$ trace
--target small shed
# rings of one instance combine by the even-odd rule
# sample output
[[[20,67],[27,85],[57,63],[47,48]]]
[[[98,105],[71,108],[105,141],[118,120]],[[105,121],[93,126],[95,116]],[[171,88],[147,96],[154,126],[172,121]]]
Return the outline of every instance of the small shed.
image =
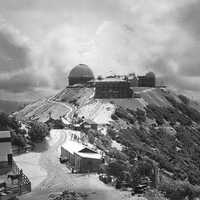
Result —
[[[92,129],[97,130],[98,126],[98,124],[92,120],[88,119],[84,119],[84,122],[82,124],[83,128],[86,129]]]
[[[99,166],[102,162],[102,156],[99,154],[94,150],[80,143],[75,142],[71,141],[67,141],[62,147],[61,145],[61,156],[67,158],[70,164],[74,169],[76,172],[80,173],[93,172],[97,172],[99,168]]]
[[[0,131],[0,163],[5,163],[12,164],[12,152],[11,137],[10,131]]]

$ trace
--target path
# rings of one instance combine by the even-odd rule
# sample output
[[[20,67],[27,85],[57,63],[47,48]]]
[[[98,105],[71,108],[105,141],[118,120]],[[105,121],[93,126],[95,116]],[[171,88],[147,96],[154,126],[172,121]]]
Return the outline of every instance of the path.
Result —
[[[59,104],[65,107],[69,110],[63,118],[62,116],[62,122],[67,125],[68,125],[71,120],[70,121],[72,113],[74,112],[74,108],[71,106],[67,105],[67,104],[62,102],[58,102],[52,99],[55,97],[51,97],[46,100],[50,103],[54,102],[53,103]]]
[[[56,192],[61,192],[65,190],[72,190],[78,192],[83,192],[88,194],[88,200],[127,200],[130,195],[125,192],[122,192],[112,187],[106,185],[99,181],[97,175],[93,174],[88,175],[78,174],[72,174],[64,164],[60,164],[59,159],[60,151],[60,147],[66,140],[70,138],[70,130],[54,130],[53,137],[56,138],[55,142],[50,142],[49,149],[41,153],[40,164],[43,169],[45,169],[48,175],[46,179],[35,189],[29,194],[23,196],[20,200],[47,200],[49,194]]]

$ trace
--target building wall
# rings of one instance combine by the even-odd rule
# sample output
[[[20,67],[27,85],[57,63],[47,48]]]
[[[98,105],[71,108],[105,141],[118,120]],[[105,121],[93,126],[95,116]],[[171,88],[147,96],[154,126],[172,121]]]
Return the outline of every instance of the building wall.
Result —
[[[68,158],[70,163],[78,173],[96,172],[99,168],[99,164],[100,165],[102,161],[99,159],[83,158],[76,154],[72,154],[62,147],[61,148],[61,156]]]
[[[12,154],[12,149],[11,142],[1,142],[0,145],[0,162],[3,162],[8,161],[8,154]]]
[[[155,83],[156,81],[154,77],[139,76],[138,82],[138,86],[141,87],[155,87]]]
[[[80,173],[95,172],[97,172],[99,168],[99,167],[102,162],[100,159],[84,158],[80,157],[79,155],[75,154],[75,170],[79,172]]]
[[[97,82],[95,86],[95,98],[131,98],[132,96],[132,91],[128,82]]]
[[[133,79],[129,79],[128,82],[129,82],[131,87],[138,87],[138,79],[136,77]]]
[[[68,158],[71,165],[74,165],[75,163],[75,158],[74,154],[72,154],[68,151],[62,147],[61,148],[61,156]]]

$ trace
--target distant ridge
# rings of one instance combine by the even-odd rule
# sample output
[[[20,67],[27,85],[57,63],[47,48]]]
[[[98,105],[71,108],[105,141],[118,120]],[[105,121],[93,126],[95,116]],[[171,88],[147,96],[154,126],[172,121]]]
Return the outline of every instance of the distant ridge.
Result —
[[[9,114],[13,112],[15,112],[23,108],[28,104],[30,103],[26,102],[20,102],[14,101],[0,100],[0,112],[4,112]]]

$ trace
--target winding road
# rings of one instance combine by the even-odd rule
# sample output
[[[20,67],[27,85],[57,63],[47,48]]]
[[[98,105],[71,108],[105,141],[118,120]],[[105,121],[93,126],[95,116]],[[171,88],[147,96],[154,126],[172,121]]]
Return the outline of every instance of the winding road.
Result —
[[[21,197],[20,196],[20,200],[48,200],[49,195],[63,192],[64,190],[68,190],[82,193],[86,194],[86,200],[127,200],[131,198],[130,194],[115,189],[115,188],[106,185],[99,180],[97,174],[72,174],[70,170],[63,164],[59,163],[60,149],[61,145],[71,139],[72,130],[67,130],[63,129],[61,130],[51,130],[51,136],[48,141],[48,145],[43,150],[38,153],[40,153],[40,157],[38,165],[47,172],[47,176],[38,186],[34,187],[32,192]],[[73,107],[71,107],[61,102],[57,102],[50,98],[47,101],[56,103],[61,104],[67,107],[69,111],[63,118],[63,120],[70,121],[70,116],[74,111]],[[32,158],[31,157],[26,159],[30,162]],[[35,172],[35,176],[37,176],[37,172]]]

